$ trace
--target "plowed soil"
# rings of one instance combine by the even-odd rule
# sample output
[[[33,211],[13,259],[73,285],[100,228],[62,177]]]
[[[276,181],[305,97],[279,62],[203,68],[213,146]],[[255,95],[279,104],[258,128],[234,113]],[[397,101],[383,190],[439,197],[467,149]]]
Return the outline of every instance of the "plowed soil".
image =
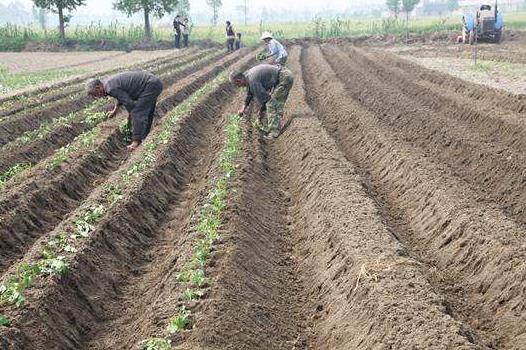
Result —
[[[142,339],[164,336],[167,323],[183,304],[191,309],[193,326],[169,336],[173,350],[248,350],[449,349],[526,349],[526,193],[523,187],[526,171],[526,102],[523,97],[477,85],[417,65],[388,52],[331,43],[307,42],[290,47],[289,66],[296,80],[285,108],[282,133],[277,140],[267,140],[255,125],[255,112],[242,119],[242,154],[235,160],[237,169],[227,186],[226,208],[221,218],[220,233],[205,267],[207,280],[202,297],[189,303],[182,302],[186,286],[176,278],[199,232],[198,218],[221,168],[226,117],[237,110],[244,94],[225,80],[186,113],[145,174],[123,193],[121,201],[107,211],[90,236],[71,256],[70,272],[62,277],[46,277],[34,282],[27,292],[24,306],[0,305],[0,312],[12,322],[9,327],[0,327],[0,349],[139,349]],[[0,195],[0,281],[5,283],[21,263],[34,262],[46,241],[76,220],[82,209],[93,204],[110,183],[121,176],[124,169],[142,156],[140,149],[129,155],[115,119],[102,122],[100,135],[92,149],[79,151],[70,163],[52,171],[42,166],[41,156],[27,178],[10,181]],[[189,71],[166,90],[157,107],[162,117],[228,66],[250,67],[254,53],[242,51]],[[149,137],[158,138],[162,132],[158,124]]]

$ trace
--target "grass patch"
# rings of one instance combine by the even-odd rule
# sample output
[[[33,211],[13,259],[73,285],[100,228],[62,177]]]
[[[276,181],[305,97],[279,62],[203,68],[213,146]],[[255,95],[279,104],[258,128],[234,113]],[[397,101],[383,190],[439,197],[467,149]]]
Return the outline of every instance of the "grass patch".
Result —
[[[4,93],[30,86],[62,79],[75,75],[79,75],[87,72],[87,70],[78,68],[76,69],[70,69],[60,70],[56,69],[37,72],[10,73],[5,66],[0,66],[0,92]]]
[[[235,29],[243,35],[243,42],[247,47],[260,43],[259,37],[263,31],[272,31],[277,38],[284,39],[311,37],[327,38],[338,37],[352,37],[366,35],[404,35],[406,28],[404,19],[382,18],[321,18],[317,17],[310,21],[289,23],[271,23],[244,25],[234,23]],[[69,40],[75,41],[78,45],[88,47],[103,40],[114,43],[115,47],[126,47],[142,41],[144,37],[142,25],[112,25],[92,24],[87,26],[73,26],[66,28],[66,35]],[[36,26],[30,26],[22,27],[10,25],[0,27],[0,36],[3,40],[0,45],[0,51],[10,51],[22,49],[28,41],[55,43],[59,42],[58,32],[54,28],[43,31]],[[413,34],[420,34],[441,32],[448,33],[460,33],[461,27],[460,15],[449,15],[440,17],[425,17],[411,18],[409,24],[409,31]],[[189,41],[200,40],[208,40],[223,44],[225,43],[224,29],[222,25],[216,26],[194,26]],[[505,12],[505,28],[513,30],[526,30],[526,12]],[[173,28],[168,27],[154,27],[153,32],[153,41],[173,41]]]

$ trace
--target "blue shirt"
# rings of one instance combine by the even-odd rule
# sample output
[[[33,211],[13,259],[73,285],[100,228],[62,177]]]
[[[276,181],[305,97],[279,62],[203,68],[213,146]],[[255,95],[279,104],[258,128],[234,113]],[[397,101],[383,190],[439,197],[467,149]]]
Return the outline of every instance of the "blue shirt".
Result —
[[[275,59],[276,61],[282,58],[288,57],[288,53],[287,52],[281,43],[274,39],[272,39],[268,44],[268,49],[269,55],[271,55],[276,58]]]

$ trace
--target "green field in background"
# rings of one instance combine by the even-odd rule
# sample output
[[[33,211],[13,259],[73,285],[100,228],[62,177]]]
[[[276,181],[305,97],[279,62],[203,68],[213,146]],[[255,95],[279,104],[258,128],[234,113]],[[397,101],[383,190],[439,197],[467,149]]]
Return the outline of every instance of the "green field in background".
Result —
[[[326,38],[337,37],[352,37],[368,35],[401,35],[405,33],[405,21],[401,18],[397,20],[393,18],[352,18],[350,19],[315,19],[310,22],[256,24],[247,26],[234,24],[236,30],[243,34],[243,42],[249,46],[258,42],[261,31],[272,31],[276,37],[288,39],[310,37]],[[74,41],[81,46],[85,45],[87,49],[92,45],[103,40],[114,42],[116,48],[126,49],[129,45],[142,41],[144,34],[142,25],[91,25],[87,26],[77,26],[66,28],[67,39]],[[0,51],[15,51],[22,50],[28,42],[45,42],[53,44],[59,44],[59,38],[57,30],[51,29],[44,31],[36,27],[21,27],[5,25],[0,27]],[[409,29],[411,34],[440,33],[460,33],[460,16],[452,15],[444,17],[422,17],[410,19]],[[191,40],[208,40],[220,43],[224,43],[225,39],[223,24],[216,26],[197,26],[193,28]],[[526,12],[504,13],[506,29],[519,30],[526,30]],[[173,29],[169,27],[154,27],[153,34],[153,39],[157,41],[166,40],[173,40]]]

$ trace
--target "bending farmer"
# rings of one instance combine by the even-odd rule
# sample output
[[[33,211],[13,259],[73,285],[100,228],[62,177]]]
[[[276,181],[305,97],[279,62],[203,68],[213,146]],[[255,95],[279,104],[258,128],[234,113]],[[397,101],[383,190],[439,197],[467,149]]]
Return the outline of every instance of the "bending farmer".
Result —
[[[238,71],[231,72],[230,77],[230,81],[238,87],[247,87],[247,94],[243,108],[239,112],[240,115],[244,115],[254,96],[261,106],[259,113],[261,120],[265,115],[265,109],[267,112],[267,126],[263,126],[267,133],[266,138],[274,139],[279,136],[281,128],[281,119],[283,115],[283,109],[294,81],[293,75],[291,71],[283,67],[266,64],[260,64],[243,73]]]
[[[268,59],[272,58],[274,64],[284,66],[288,58],[288,54],[285,48],[280,42],[273,38],[272,34],[269,32],[264,32],[261,38],[267,45],[268,51],[264,59]]]
[[[89,80],[86,84],[86,90],[89,95],[99,98],[107,96],[111,96],[117,99],[115,107],[110,113],[110,118],[115,116],[119,110],[120,106],[124,105],[129,114],[129,124],[131,119],[132,133],[132,142],[127,148],[131,150],[135,150],[149,133],[152,125],[156,105],[157,97],[161,94],[163,87],[161,80],[152,74],[144,71],[131,71],[114,75],[104,80],[94,79]]]

